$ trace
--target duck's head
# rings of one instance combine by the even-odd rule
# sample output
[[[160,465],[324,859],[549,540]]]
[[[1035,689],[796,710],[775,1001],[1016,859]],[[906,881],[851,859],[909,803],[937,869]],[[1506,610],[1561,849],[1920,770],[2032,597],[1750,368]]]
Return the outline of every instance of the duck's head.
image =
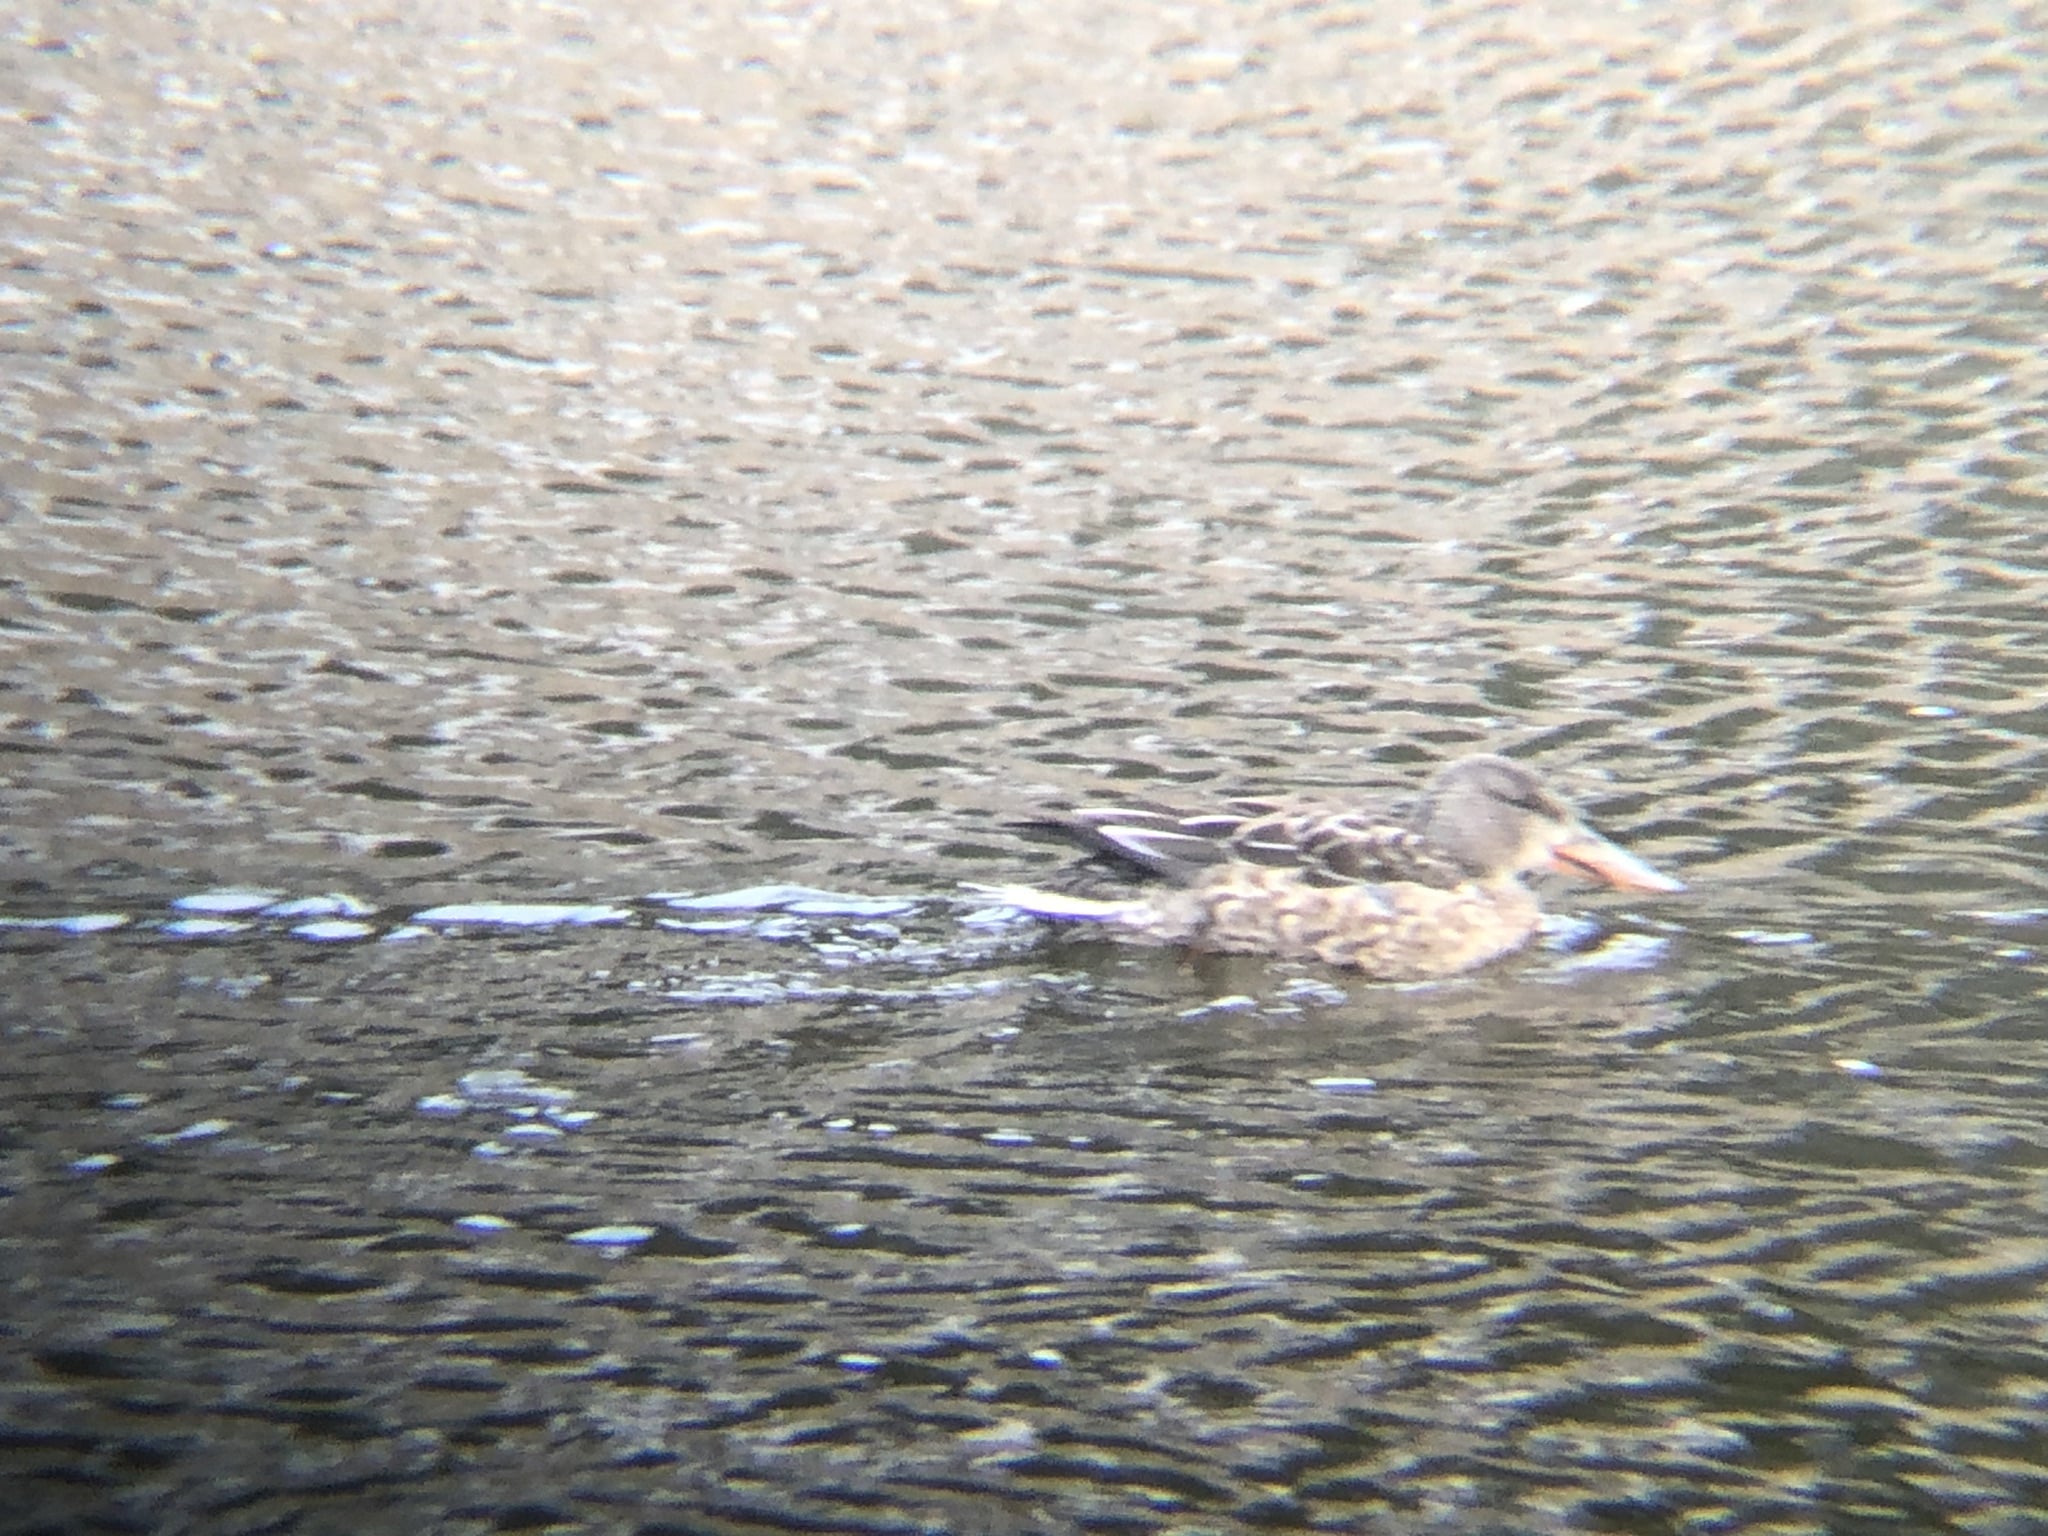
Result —
[[[1631,892],[1667,894],[1684,890],[1684,885],[1590,829],[1576,812],[1524,766],[1498,756],[1476,755],[1448,765],[1435,776],[1411,818],[1411,827],[1438,850],[1472,872],[1475,879],[1492,880],[1548,869],[1592,879]]]

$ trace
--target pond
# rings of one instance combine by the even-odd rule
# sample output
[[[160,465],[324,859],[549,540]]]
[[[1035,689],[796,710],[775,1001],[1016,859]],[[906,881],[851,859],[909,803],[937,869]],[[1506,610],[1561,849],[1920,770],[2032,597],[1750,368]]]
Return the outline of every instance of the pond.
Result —
[[[2048,1491],[2048,1031],[2043,1014],[2048,535],[2043,25],[1964,8],[1547,7],[685,7],[278,11],[228,0],[185,15],[87,4],[40,12],[5,41],[21,107],[5,124],[0,1045],[0,1455],[23,1531],[2023,1532]],[[1646,898],[1543,880],[1549,921],[1528,951],[1455,979],[1391,986],[1309,961],[1114,946],[1047,931],[971,887],[1058,880],[1065,855],[1013,825],[1048,806],[1123,795],[1196,806],[1251,789],[1406,797],[1440,764],[1482,750],[1522,759],[1687,892]]]

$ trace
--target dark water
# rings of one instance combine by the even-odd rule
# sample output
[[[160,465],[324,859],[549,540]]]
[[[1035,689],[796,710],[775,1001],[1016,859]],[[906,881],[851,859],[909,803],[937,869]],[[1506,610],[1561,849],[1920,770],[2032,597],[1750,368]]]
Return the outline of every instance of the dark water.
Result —
[[[93,4],[38,10],[5,37],[0,372],[0,1278],[0,1527],[12,1531],[1326,1531],[2016,1533],[2048,1528],[2048,1031],[2042,1011],[2048,645],[2042,7],[1301,7],[290,10],[220,3],[182,14]],[[981,908],[961,883],[1035,878],[1051,856],[1001,823],[1062,796],[1395,784],[1475,748],[1525,755],[1692,894],[1654,903],[1560,891],[1544,947],[1475,978],[1404,990],[1298,965],[1062,945]]]

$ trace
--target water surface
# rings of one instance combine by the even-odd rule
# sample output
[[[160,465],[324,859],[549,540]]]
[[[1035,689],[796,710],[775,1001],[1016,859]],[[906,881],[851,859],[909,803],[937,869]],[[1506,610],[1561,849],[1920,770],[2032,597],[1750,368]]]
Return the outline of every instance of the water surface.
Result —
[[[0,1449],[20,1530],[2027,1531],[2039,1521],[2048,1367],[2040,966],[2048,612],[2040,7],[1486,7],[527,9],[491,16],[215,4],[183,16],[89,4],[35,11],[5,39],[2,503],[0,1271],[8,1291]],[[1692,893],[1659,903],[1558,889],[1546,944],[1475,978],[1395,989],[1305,965],[1103,949],[1048,939],[960,891],[1051,868],[1004,820],[1059,798],[1413,785],[1467,750],[1522,755]]]

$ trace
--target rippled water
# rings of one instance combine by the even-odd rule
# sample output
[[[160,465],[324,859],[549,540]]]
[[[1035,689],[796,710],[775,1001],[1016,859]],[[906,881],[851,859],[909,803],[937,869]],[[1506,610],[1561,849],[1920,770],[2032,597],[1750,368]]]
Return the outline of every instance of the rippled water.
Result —
[[[2043,989],[2048,570],[2042,7],[1252,7],[264,9],[227,0],[190,11],[45,6],[0,39],[17,111],[0,123],[0,723],[0,1226],[3,1526],[26,1531],[509,1530],[2031,1532],[2048,1489]],[[960,890],[1041,875],[1054,856],[1003,825],[1050,799],[1413,783],[1478,748],[1524,755],[1692,893],[1657,903],[1562,891],[1542,948],[1473,978],[1398,989],[1303,965],[1104,949],[1047,938]]]

